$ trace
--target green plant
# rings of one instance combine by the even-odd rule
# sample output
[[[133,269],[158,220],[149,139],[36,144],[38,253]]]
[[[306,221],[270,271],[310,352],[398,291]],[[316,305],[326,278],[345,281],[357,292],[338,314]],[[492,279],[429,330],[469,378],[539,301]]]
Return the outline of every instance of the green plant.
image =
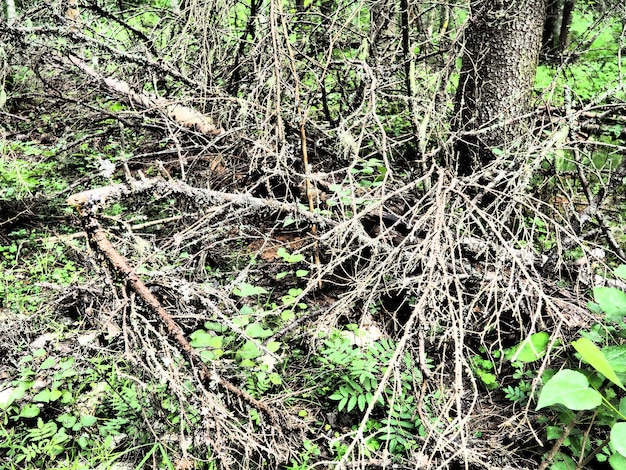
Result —
[[[276,254],[281,258],[288,263],[293,264],[301,262],[304,260],[304,255],[300,254],[291,254],[283,247],[279,247]],[[309,271],[304,269],[299,269],[292,273],[297,277],[297,278],[301,278],[308,275]],[[291,271],[281,271],[276,276],[276,280],[280,280],[293,272]]]
[[[300,454],[297,459],[291,459],[290,464],[286,469],[289,470],[306,470],[310,468],[309,463],[313,457],[317,457],[321,455],[321,451],[318,445],[309,440],[305,440],[303,443],[304,450]]]
[[[544,374],[545,384],[538,397],[537,410],[550,407],[559,411],[558,418],[560,425],[548,429],[548,438],[563,439],[562,445],[569,449],[572,457],[562,452],[558,459],[565,462],[573,457],[577,457],[579,461],[588,462],[594,457],[601,462],[608,460],[610,466],[616,470],[626,468],[626,398],[623,393],[626,389],[623,384],[626,379],[626,345],[620,344],[616,345],[610,344],[600,348],[588,338],[584,336],[571,343],[586,366],[580,369],[564,369]],[[616,288],[599,287],[594,289],[594,297],[597,304],[590,306],[595,310],[603,311],[606,323],[616,323],[622,327],[626,313],[626,293]],[[618,277],[626,278],[626,266],[622,265],[614,271]],[[590,412],[593,417],[586,420],[585,412]],[[585,432],[592,436],[587,439]]]
[[[125,365],[117,358],[97,358],[79,361],[73,357],[64,357],[42,348],[19,359],[19,369],[17,375],[0,394],[0,453],[10,459],[15,468],[86,468],[78,462],[89,462],[88,469],[101,465],[109,466],[125,452],[142,445],[154,445],[152,434],[140,424],[160,408],[167,418],[163,425],[177,426],[180,415],[177,402],[171,400],[164,385],[157,385],[153,393],[139,387],[136,382],[119,374],[118,370]],[[191,408],[184,413],[191,420],[199,414]],[[163,462],[168,457],[162,453]]]
[[[319,390],[326,390],[326,399],[337,402],[337,410],[343,413],[364,412],[367,407],[372,405],[375,393],[379,386],[380,380],[394,356],[397,345],[392,341],[384,338],[371,341],[367,346],[357,346],[354,339],[367,335],[355,325],[349,325],[347,331],[335,331],[324,342],[324,347],[319,351],[318,359],[324,372],[324,386]],[[400,381],[394,386],[387,384],[374,405],[377,410],[376,415],[368,420],[366,428],[369,434],[366,443],[373,449],[377,449],[386,441],[390,452],[400,454],[413,448],[416,444],[415,435],[423,432],[417,413],[413,389],[415,383],[420,381],[421,376],[408,351],[394,367],[398,368]]]
[[[67,286],[79,280],[82,272],[73,259],[69,258],[67,247],[61,243],[49,241],[47,234],[35,231],[20,230],[9,234],[11,240],[8,244],[0,245],[0,269],[2,273],[0,288],[0,307],[8,308],[16,312],[35,312],[46,299],[41,287],[38,283],[53,282],[62,286]],[[42,239],[45,250],[41,250]]]
[[[494,390],[500,387],[497,377],[494,372],[495,366],[491,359],[486,358],[479,354],[475,354],[470,359],[470,367],[478,379],[480,379],[484,386],[489,390]],[[481,348],[481,354],[485,353],[484,348]],[[500,354],[496,351],[493,355],[497,356]]]

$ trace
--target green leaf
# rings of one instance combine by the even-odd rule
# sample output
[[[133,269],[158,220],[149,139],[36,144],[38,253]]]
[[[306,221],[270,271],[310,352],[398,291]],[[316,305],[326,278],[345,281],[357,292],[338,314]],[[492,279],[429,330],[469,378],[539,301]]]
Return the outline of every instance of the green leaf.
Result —
[[[510,349],[505,352],[505,359],[512,361],[517,361],[526,363],[535,361],[542,357],[546,352],[550,337],[547,332],[539,332],[529,336],[529,337],[516,346]]]
[[[361,412],[364,412],[366,404],[366,396],[361,394],[361,395],[358,396],[358,407]]]
[[[250,341],[246,341],[242,348],[240,348],[237,352],[238,357],[242,359],[252,359],[256,358],[261,355],[260,351],[254,342]]]
[[[4,410],[6,409],[17,400],[21,399],[24,395],[27,389],[23,384],[15,388],[7,388],[1,391],[0,392],[0,409]]]
[[[619,277],[623,279],[626,279],[626,265],[623,264],[619,266],[614,270],[614,274]]]
[[[346,405],[348,401],[348,397],[344,397],[339,403],[338,406],[338,410],[341,411],[343,410]]]
[[[51,401],[50,394],[51,396],[51,391],[48,389],[43,389],[31,399],[35,402],[42,402],[47,403]]]
[[[625,457],[618,453],[614,453],[609,459],[609,463],[612,469],[615,470],[622,470],[626,468],[626,457]]]
[[[260,324],[256,323],[252,323],[247,326],[245,330],[246,334],[252,338],[265,338],[270,337],[274,332],[270,329],[264,329]]]
[[[606,358],[614,369],[616,373],[626,373],[626,345],[619,345],[615,346],[609,346],[602,348],[602,352],[605,354]]]
[[[268,343],[267,342],[266,348],[268,351],[273,353],[278,351],[280,349],[281,343],[282,342],[272,341]]]
[[[210,331],[214,331],[218,333],[222,333],[228,330],[226,326],[216,322],[207,321],[204,324],[205,329]]]
[[[615,424],[611,430],[610,435],[611,443],[616,451],[623,456],[626,457],[626,422],[620,422]]]
[[[91,426],[96,423],[97,419],[97,418],[91,415],[82,415],[80,418],[80,422],[82,426],[87,427]]]
[[[546,438],[549,440],[553,440],[557,439],[562,435],[563,431],[562,427],[558,426],[548,426],[546,429]]]
[[[33,404],[26,404],[21,410],[19,416],[25,418],[32,418],[38,416],[40,413],[40,408],[37,406]]]
[[[555,456],[554,463],[551,465],[550,470],[574,470],[577,466],[573,459],[569,456],[560,452]]]
[[[560,403],[571,410],[590,410],[598,407],[602,402],[602,395],[594,389],[590,388],[588,380],[582,373],[568,369],[564,369],[555,374],[545,385],[541,391],[536,408],[537,410]]]
[[[190,334],[191,340],[190,345],[195,348],[205,348],[209,347],[214,348],[222,348],[223,344],[223,337],[214,335],[207,332],[203,330],[198,330]]]
[[[308,270],[300,269],[301,270],[296,270],[295,275],[296,273],[296,277],[300,278],[305,276],[308,275],[309,271]]]
[[[614,319],[621,320],[624,315],[626,315],[626,293],[619,289],[608,287],[595,287],[593,290],[595,300],[600,306],[603,312],[606,314],[608,319]]]
[[[614,369],[606,358],[604,354],[596,345],[586,338],[581,338],[578,340],[573,342],[572,344],[578,353],[593,367],[613,383],[624,389],[624,387],[621,381],[617,376]]]
[[[286,271],[285,272],[281,272],[276,275],[276,280],[279,280],[285,277],[290,273]]]
[[[347,408],[346,411],[349,412],[353,410],[357,403],[357,397],[356,395],[352,395],[349,399],[347,404]]]
[[[295,314],[293,311],[289,310],[286,310],[281,312],[281,319],[284,321],[290,321],[294,319],[296,315]]]
[[[41,370],[48,369],[54,366],[56,362],[56,358],[52,357],[48,357],[40,366],[40,368]]]
[[[254,286],[248,283],[241,283],[233,289],[233,294],[240,297],[256,296],[257,295],[266,294],[270,293],[262,287],[258,286]]]

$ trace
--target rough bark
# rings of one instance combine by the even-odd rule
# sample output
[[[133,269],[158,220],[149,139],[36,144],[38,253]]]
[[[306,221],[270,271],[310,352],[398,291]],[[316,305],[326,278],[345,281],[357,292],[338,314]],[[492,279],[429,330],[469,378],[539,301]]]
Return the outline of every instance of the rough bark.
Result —
[[[523,117],[528,111],[541,41],[547,0],[516,0],[510,1],[472,0],[469,23],[467,29],[462,65],[456,99],[454,127],[460,134],[455,150],[455,158],[452,163],[458,173],[462,175],[471,174],[495,158],[494,148],[505,149],[518,139],[528,130]]]

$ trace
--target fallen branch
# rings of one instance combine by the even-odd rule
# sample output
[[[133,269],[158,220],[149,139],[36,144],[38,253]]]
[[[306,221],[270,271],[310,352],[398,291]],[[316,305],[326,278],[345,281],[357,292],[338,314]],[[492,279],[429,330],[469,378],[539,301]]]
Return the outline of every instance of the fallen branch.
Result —
[[[199,132],[206,135],[218,136],[224,133],[224,129],[215,125],[211,117],[201,113],[194,108],[188,107],[172,101],[144,91],[137,92],[126,82],[113,77],[106,77],[95,70],[81,59],[74,55],[69,55],[70,62],[92,78],[105,85],[110,92],[122,95],[129,100],[131,104],[142,107],[144,109],[163,109],[168,117],[182,126]]]
[[[96,250],[105,256],[111,266],[143,300],[154,314],[158,316],[165,325],[169,334],[180,346],[184,355],[192,367],[196,367],[199,371],[199,377],[208,391],[215,382],[222,387],[240,397],[259,411],[265,413],[273,425],[279,427],[279,422],[274,412],[265,404],[256,399],[246,392],[220,376],[215,370],[211,370],[202,360],[198,353],[191,347],[182,330],[147,287],[124,257],[120,255],[107,238],[106,233],[100,226],[95,216],[98,205],[94,203],[96,193],[101,193],[98,197],[103,199],[114,194],[119,194],[125,185],[116,185],[70,196],[67,203],[77,210],[88,236],[89,243]]]

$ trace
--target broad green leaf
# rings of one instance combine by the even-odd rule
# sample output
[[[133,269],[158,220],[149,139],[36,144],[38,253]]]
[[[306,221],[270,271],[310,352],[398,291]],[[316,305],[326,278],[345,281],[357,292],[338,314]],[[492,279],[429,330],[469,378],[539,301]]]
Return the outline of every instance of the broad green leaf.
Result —
[[[272,384],[277,385],[278,385],[282,384],[282,379],[279,374],[275,373],[270,373],[269,375],[269,379]]]
[[[603,311],[600,305],[594,302],[589,302],[585,305],[589,311],[594,314],[600,315],[604,312]]]
[[[555,374],[544,386],[540,393],[536,409],[540,409],[557,404],[563,405],[571,410],[590,410],[598,407],[602,402],[602,395],[598,392],[590,387],[587,378],[582,373],[568,369],[564,369]]]
[[[609,346],[602,348],[602,351],[613,368],[616,373],[622,373],[626,372],[626,345],[618,345],[616,346]]]
[[[38,416],[40,412],[40,408],[37,406],[33,404],[27,404],[21,409],[19,417],[30,418],[32,418]]]
[[[614,270],[614,274],[619,277],[623,279],[626,279],[626,265],[623,264],[619,266]]]
[[[25,386],[24,384],[20,384],[17,388],[7,388],[1,391],[0,392],[0,409],[6,409],[17,400],[20,400],[24,395],[29,387]]]
[[[593,290],[595,300],[600,306],[603,312],[607,315],[608,319],[621,319],[626,313],[626,293],[619,289],[608,287],[595,287]]]
[[[45,370],[43,369],[48,369],[54,366],[56,362],[56,358],[52,357],[50,357],[43,361],[44,362],[40,365],[40,369]]]
[[[626,457],[625,457],[618,453],[614,453],[609,459],[609,463],[612,469],[615,470],[622,470],[626,469]]]
[[[3,410],[7,409],[15,400],[13,396],[14,390],[16,389],[12,388],[5,388],[4,390],[0,390],[0,409]]]
[[[527,363],[537,360],[543,356],[546,352],[550,337],[547,332],[539,332],[529,336],[526,340],[525,340],[516,346],[510,349],[505,352],[505,358],[510,361],[518,361]]]
[[[345,395],[340,391],[336,391],[336,392],[329,396],[328,398],[332,400],[341,400],[343,399]]]
[[[65,414],[58,416],[57,421],[59,421],[63,427],[69,429],[73,428],[77,422],[76,416]]]
[[[620,454],[626,458],[626,422],[620,422],[615,424],[611,430],[610,435],[611,443],[615,450]]]
[[[223,344],[223,337],[210,334],[203,330],[197,330],[190,335],[191,339],[190,345],[195,348],[204,348],[208,347],[215,348],[222,348]]]
[[[233,294],[237,296],[242,297],[254,296],[264,294],[270,293],[264,288],[259,286],[255,286],[248,283],[242,283],[233,289]]]
[[[87,427],[91,426],[96,423],[97,419],[97,418],[91,415],[82,415],[80,419],[80,422],[82,426]]]
[[[586,338],[581,338],[578,340],[573,342],[572,344],[578,353],[593,367],[613,383],[624,389],[624,387],[621,381],[617,376],[613,368],[603,353],[596,345]]]
[[[44,389],[32,397],[33,402],[42,402],[47,403],[51,401],[51,391],[48,389]]]
[[[293,311],[289,310],[286,310],[281,313],[281,319],[284,321],[290,321],[294,319],[296,315],[295,314]]]
[[[287,261],[288,261],[291,263],[296,263],[300,262],[304,260],[304,255],[302,254],[292,254]]]
[[[272,330],[268,329],[264,329],[260,324],[256,323],[252,323],[247,326],[245,330],[246,334],[252,338],[265,338],[269,337],[273,334]]]
[[[248,358],[244,359],[240,362],[241,367],[250,368],[254,367],[257,364],[250,359],[246,359]]]
[[[561,436],[563,432],[563,428],[560,426],[548,426],[546,429],[546,438],[549,440],[553,440],[557,439]]]
[[[261,355],[260,351],[254,342],[250,341],[246,341],[242,348],[237,351],[237,355],[242,359],[253,359]]]

